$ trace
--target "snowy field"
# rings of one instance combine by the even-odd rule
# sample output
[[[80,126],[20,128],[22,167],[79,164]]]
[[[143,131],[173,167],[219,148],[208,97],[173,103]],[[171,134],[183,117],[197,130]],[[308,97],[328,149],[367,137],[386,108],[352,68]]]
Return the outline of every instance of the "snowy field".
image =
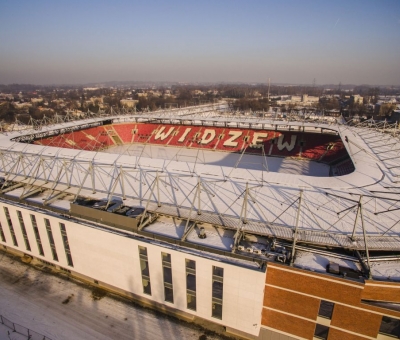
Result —
[[[222,338],[199,327],[133,304],[121,299],[111,297],[107,295],[96,300],[92,295],[93,289],[83,284],[70,281],[58,275],[54,275],[34,268],[8,256],[0,250],[0,314],[13,322],[46,336],[53,340],[60,339],[68,340],[73,339],[98,340],[105,339],[191,339],[196,340],[200,338],[210,340]],[[0,323],[0,340],[19,340],[27,338],[12,331]]]
[[[190,163],[205,164],[228,167],[233,167],[256,170],[262,170],[279,173],[301,175],[319,177],[329,177],[329,166],[325,164],[303,159],[302,160],[290,158],[272,157],[268,157],[257,155],[230,153],[218,151],[212,151],[205,149],[181,148],[170,146],[167,147],[158,145],[131,144],[111,147],[101,152],[155,159],[171,160]]]

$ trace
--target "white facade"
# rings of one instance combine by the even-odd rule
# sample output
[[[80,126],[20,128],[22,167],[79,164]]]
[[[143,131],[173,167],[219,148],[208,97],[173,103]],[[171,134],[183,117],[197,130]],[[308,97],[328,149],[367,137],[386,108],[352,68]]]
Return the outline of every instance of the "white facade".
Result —
[[[205,254],[185,248],[181,248],[136,236],[131,233],[122,232],[109,228],[80,223],[74,220],[60,217],[54,214],[27,208],[2,201],[0,205],[0,220],[6,242],[0,240],[0,244],[20,251],[26,254],[80,274],[106,284],[138,296],[222,325],[254,335],[259,335],[266,272],[249,263],[247,267],[245,262],[235,264],[210,253]],[[222,320],[212,317],[212,274],[213,266],[223,268],[223,305]],[[185,259],[196,261],[196,283],[197,311],[186,309],[186,274]],[[161,252],[171,254],[174,303],[165,302]],[[143,289],[138,246],[146,247],[150,272],[151,296],[143,293]],[[65,224],[70,249],[73,261],[73,267],[68,265],[66,254],[60,228],[60,222]],[[54,261],[44,218],[49,219],[59,261]],[[45,256],[40,255],[30,216],[31,214],[35,216]],[[21,211],[31,250],[27,250],[16,210]],[[13,245],[12,237],[3,207],[8,207],[18,246]]]

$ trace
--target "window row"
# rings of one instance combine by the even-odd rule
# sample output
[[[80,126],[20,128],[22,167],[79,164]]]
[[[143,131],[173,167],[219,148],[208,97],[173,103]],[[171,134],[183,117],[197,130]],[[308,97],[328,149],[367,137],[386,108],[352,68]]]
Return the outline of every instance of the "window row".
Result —
[[[223,287],[223,268],[213,266],[212,279],[212,300],[211,304],[212,310],[212,317],[222,319]],[[196,268],[196,264],[195,260],[185,259],[186,285],[186,303],[188,309],[196,311],[197,305]],[[173,303],[174,301],[173,283],[171,259],[171,254],[162,252],[161,255],[163,277],[164,299],[167,302]],[[140,265],[142,278],[143,292],[145,294],[151,295],[151,284],[147,248],[142,246],[138,246],[139,253]]]
[[[379,331],[379,333],[393,338],[396,339],[400,339],[400,320],[391,317],[385,316],[383,316],[382,319]],[[324,325],[318,324],[316,324],[314,335],[314,338],[319,339],[324,339],[322,340],[328,339],[329,329],[329,327]]]
[[[44,218],[44,222],[50,247],[52,255],[53,261],[59,261],[51,225],[49,219]],[[31,225],[36,242],[39,254],[42,256],[45,256],[41,237],[35,215],[30,214],[30,219]],[[59,223],[60,231],[63,242],[66,259],[69,266],[73,267],[73,262],[68,240],[66,229],[64,223]],[[27,230],[27,226],[23,218],[21,211],[17,210],[17,214],[19,225],[23,238],[26,250],[31,252],[31,246],[28,235]],[[4,213],[11,236],[11,240],[13,245],[17,247],[19,246],[15,233],[14,225],[8,207],[3,207]],[[2,242],[7,243],[7,242],[1,221],[0,223],[0,238]]]
[[[381,322],[379,333],[391,337],[400,339],[400,320],[387,316],[383,316]],[[332,319],[333,312],[334,308],[334,303],[325,300],[321,300],[319,309],[318,316],[328,319]],[[314,333],[314,338],[321,339],[327,339],[329,332],[329,327],[325,325],[317,324]]]

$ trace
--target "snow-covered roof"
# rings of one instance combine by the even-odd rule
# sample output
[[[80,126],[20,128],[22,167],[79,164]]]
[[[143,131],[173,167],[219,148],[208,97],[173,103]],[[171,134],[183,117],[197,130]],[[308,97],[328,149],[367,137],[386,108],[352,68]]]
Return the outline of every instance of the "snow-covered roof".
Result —
[[[0,135],[1,175],[8,182],[25,184],[19,197],[26,197],[36,187],[77,195],[95,191],[97,196],[115,195],[138,201],[150,210],[169,215],[183,217],[250,233],[306,243],[353,249],[368,249],[400,250],[400,205],[398,195],[400,191],[400,160],[398,156],[400,141],[393,131],[377,129],[366,126],[355,127],[328,122],[289,121],[250,117],[229,117],[222,115],[213,108],[204,106],[199,108],[177,109],[161,113],[124,116],[111,116],[63,123],[44,127],[39,130],[21,130]],[[288,131],[301,128],[309,132],[317,130],[323,133],[336,134],[341,137],[356,170],[348,175],[334,177],[305,175],[229,166],[223,163],[213,164],[208,162],[181,161],[151,157],[145,154],[132,155],[58,148],[24,143],[17,141],[25,136],[39,133],[43,134],[77,128],[78,124],[86,126],[99,124],[106,119],[114,122],[177,121],[183,124],[201,124],[213,126],[234,126],[246,128],[263,129],[272,128],[283,131]]]

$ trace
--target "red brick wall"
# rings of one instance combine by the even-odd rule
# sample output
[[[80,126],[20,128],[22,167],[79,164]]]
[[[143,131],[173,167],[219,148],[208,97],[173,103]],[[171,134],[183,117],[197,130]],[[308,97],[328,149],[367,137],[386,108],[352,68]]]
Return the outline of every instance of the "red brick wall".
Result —
[[[263,305],[262,325],[290,334],[312,339],[314,331],[321,298],[335,303],[334,311],[332,317],[331,326],[343,329],[343,331],[330,328],[329,339],[363,339],[363,335],[375,338],[379,331],[382,315],[391,315],[399,318],[400,313],[378,307],[366,305],[361,299],[374,298],[383,300],[383,297],[390,299],[396,298],[400,300],[400,293],[396,294],[397,289],[389,288],[380,290],[381,287],[369,286],[362,283],[347,280],[324,274],[314,273],[277,264],[270,264],[267,269],[266,282]],[[345,332],[345,330],[359,334],[355,335]],[[280,311],[291,314],[287,315],[279,312]]]
[[[320,303],[319,299],[302,295],[297,294],[292,292],[284,291],[272,287],[266,286],[264,296],[264,306],[270,307],[276,309],[307,318],[312,319],[316,319],[318,312]]]
[[[302,271],[290,268],[291,272],[276,269],[272,266],[268,266],[266,279],[266,283],[318,297],[320,298],[354,305],[360,303],[363,284],[352,283],[352,286],[344,285],[352,281],[337,279],[326,275],[324,276],[335,281],[328,281],[323,279],[324,275],[320,274],[313,274],[321,277],[313,277],[306,275],[300,275],[306,271]],[[308,274],[312,274],[309,271]]]
[[[262,318],[262,325],[266,326],[291,334],[308,339],[312,339],[314,334],[315,324],[312,322],[281,313],[266,309],[263,309]]]
[[[384,301],[391,302],[395,302],[400,303],[400,284],[398,283],[374,282],[373,281],[374,286],[368,285],[371,282],[366,282],[362,295],[362,299],[369,300]]]
[[[378,333],[382,317],[381,315],[376,314],[346,306],[335,304],[334,310],[332,318],[331,325],[354,332],[372,337],[376,337]]]

